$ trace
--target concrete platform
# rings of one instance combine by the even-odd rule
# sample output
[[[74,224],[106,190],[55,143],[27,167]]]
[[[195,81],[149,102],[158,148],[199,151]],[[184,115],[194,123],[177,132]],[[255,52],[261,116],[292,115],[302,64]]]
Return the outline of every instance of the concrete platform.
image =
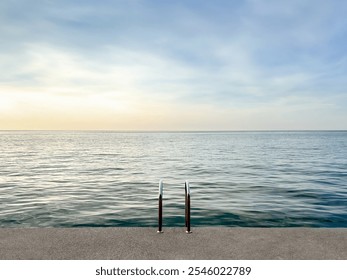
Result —
[[[166,228],[164,233],[158,235],[155,228],[44,228],[14,229],[0,228],[0,259],[18,260],[23,259],[58,259],[113,259],[117,260],[122,259],[220,259],[263,259],[267,260],[278,259],[329,259],[333,260],[342,259],[347,260],[347,228],[328,229],[298,228],[232,228],[206,227],[204,228],[193,228],[193,234],[186,234],[183,228]]]

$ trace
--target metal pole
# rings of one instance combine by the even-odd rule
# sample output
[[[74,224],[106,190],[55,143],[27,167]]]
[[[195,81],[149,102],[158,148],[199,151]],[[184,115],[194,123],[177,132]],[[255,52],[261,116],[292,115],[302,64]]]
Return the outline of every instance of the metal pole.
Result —
[[[158,233],[162,233],[162,207],[163,201],[162,203],[163,197],[163,182],[161,179],[159,182],[159,193],[158,202],[159,200],[158,207]]]
[[[185,227],[187,227],[187,180],[185,183]]]
[[[190,226],[190,188],[189,183],[187,180],[185,183],[185,219],[186,233],[191,233]]]

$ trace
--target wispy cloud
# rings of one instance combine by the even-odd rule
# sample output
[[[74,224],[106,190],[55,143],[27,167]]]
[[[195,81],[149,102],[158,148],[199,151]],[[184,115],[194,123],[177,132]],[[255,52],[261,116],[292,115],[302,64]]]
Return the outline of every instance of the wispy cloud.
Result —
[[[342,1],[204,1],[154,1],[145,0],[123,1],[17,1],[1,1],[0,31],[1,35],[0,54],[0,128],[39,128],[166,129],[346,129],[347,119],[347,56],[346,49],[347,21],[344,14],[347,4]],[[46,108],[47,119],[41,116],[42,108]]]

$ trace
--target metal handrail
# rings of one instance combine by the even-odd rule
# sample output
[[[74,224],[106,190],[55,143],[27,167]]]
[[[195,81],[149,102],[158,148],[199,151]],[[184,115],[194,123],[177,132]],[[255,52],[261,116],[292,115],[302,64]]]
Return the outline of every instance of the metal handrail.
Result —
[[[158,206],[158,233],[162,233],[162,216],[163,198],[163,182],[161,179],[159,182],[159,189]]]
[[[185,181],[185,219],[186,233],[191,233],[190,226],[190,186],[188,181]]]
[[[185,181],[185,219],[186,233],[191,233],[190,226],[190,186],[188,181]],[[163,180],[160,180],[159,183],[158,205],[158,228],[157,232],[159,233],[163,233],[162,227],[163,215]]]

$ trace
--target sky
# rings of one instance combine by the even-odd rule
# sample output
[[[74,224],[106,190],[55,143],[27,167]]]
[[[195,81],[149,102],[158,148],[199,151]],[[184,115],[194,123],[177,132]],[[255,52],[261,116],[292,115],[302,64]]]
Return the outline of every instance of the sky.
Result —
[[[1,0],[0,8],[0,130],[28,129],[33,130],[256,130],[292,130],[347,129],[347,1],[303,0],[280,1],[276,0],[219,0],[209,1],[187,0],[62,0],[58,1],[42,0]]]

